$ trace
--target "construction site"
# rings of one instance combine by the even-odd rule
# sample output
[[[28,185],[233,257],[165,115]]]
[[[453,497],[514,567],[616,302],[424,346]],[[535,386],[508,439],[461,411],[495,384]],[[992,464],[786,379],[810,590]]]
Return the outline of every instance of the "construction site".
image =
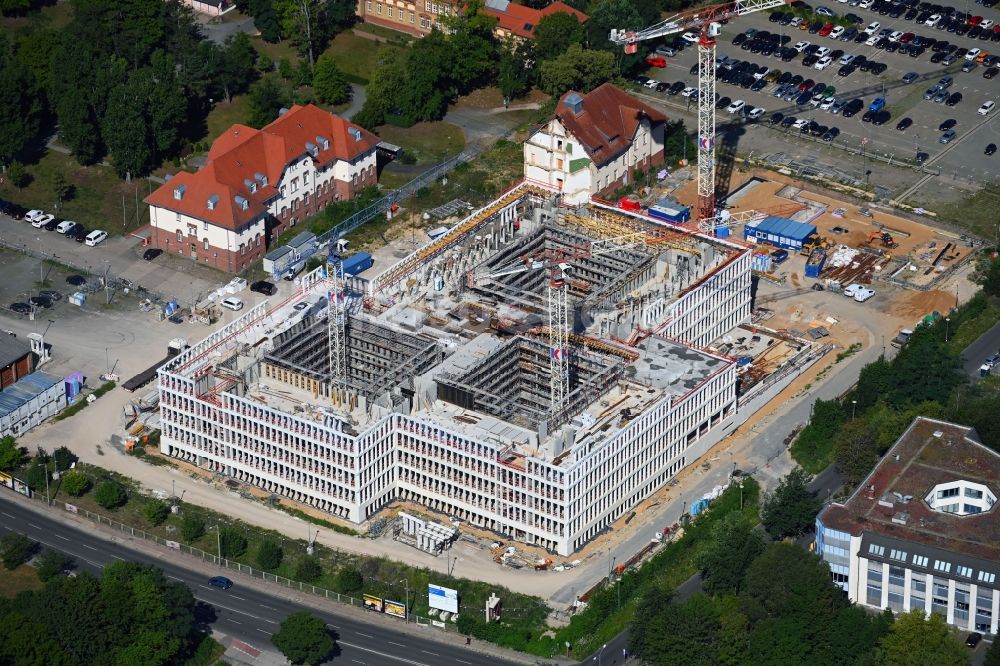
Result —
[[[490,533],[565,556],[573,553],[694,461],[749,415],[740,400],[776,389],[796,365],[813,360],[810,342],[750,328],[751,251],[744,245],[596,203],[570,208],[562,205],[557,191],[523,182],[372,279],[344,278],[336,262],[302,276],[295,296],[281,303],[263,303],[164,364],[158,376],[162,452],[360,525],[377,516],[391,502],[408,502]]]

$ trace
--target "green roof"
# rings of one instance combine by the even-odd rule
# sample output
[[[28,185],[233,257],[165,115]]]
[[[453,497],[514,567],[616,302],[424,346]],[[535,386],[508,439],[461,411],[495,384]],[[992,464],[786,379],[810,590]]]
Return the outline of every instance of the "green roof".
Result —
[[[569,164],[570,168],[570,173],[575,173],[582,169],[587,168],[591,164],[591,160],[588,158],[580,158],[578,159],[571,160]]]

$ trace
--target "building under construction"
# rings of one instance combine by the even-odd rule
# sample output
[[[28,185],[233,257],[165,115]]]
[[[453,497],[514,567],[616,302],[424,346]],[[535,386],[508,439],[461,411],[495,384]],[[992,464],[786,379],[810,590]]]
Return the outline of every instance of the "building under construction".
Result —
[[[738,363],[705,347],[749,319],[751,252],[741,245],[596,204],[571,209],[560,205],[559,193],[524,182],[372,280],[344,279],[335,263],[301,277],[296,295],[283,303],[264,302],[172,360],[159,371],[163,452],[362,524],[393,499],[407,499],[508,537],[568,556],[714,445],[735,419]]]

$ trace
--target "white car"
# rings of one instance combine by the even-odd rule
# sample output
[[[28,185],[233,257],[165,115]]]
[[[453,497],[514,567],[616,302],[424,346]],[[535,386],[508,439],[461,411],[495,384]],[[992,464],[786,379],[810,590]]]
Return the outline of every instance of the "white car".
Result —
[[[793,28],[797,28],[802,21],[803,19],[800,17],[794,17],[789,24],[789,27]]]
[[[942,20],[942,15],[938,14],[933,14],[923,23],[929,27],[934,27]]]
[[[227,297],[221,301],[221,305],[226,308],[235,311],[241,310],[243,308],[244,304],[242,300],[238,298],[234,297]]]
[[[829,111],[836,102],[836,98],[831,96],[825,99],[820,106],[820,110]]]
[[[102,230],[93,230],[85,237],[85,244],[88,246],[93,247],[99,244],[108,237],[107,232]]]
[[[982,50],[978,48],[974,48],[969,50],[965,57],[965,60],[970,61],[974,61],[978,57]]]
[[[818,58],[823,58],[830,55],[833,50],[827,47],[819,47],[815,53]]]
[[[769,67],[764,66],[759,70],[753,74],[754,80],[759,80],[767,76],[770,71]]]
[[[55,216],[51,214],[43,214],[43,215],[36,217],[31,223],[32,226],[36,228],[42,228],[49,222],[55,218]]]
[[[858,302],[864,302],[872,298],[875,294],[874,290],[866,287],[860,286],[854,293],[854,300]]]
[[[804,127],[810,122],[809,119],[798,119],[793,123],[792,128],[796,130],[800,130]]]
[[[863,9],[867,9],[871,7],[874,3],[874,0],[862,0],[858,5],[859,7]]]
[[[683,40],[691,44],[697,43],[699,38],[698,34],[691,32],[686,32],[681,35],[681,37]]]
[[[881,26],[880,22],[876,21],[872,21],[865,29],[864,32],[868,33],[869,35],[873,35],[877,33]]]
[[[840,65],[844,66],[848,65],[855,60],[857,56],[854,54],[846,54],[841,57],[839,61],[838,61]]]
[[[809,41],[797,41],[793,47],[797,52],[802,53],[807,47],[811,46]]]
[[[55,230],[60,234],[64,234],[76,225],[75,221],[64,220],[57,226]]]
[[[821,6],[816,9],[814,13],[820,16],[824,16],[830,18],[834,18],[837,16],[835,12],[824,6]]]
[[[985,30],[990,28],[994,26],[994,21],[990,19],[984,19],[979,23],[979,27]]]
[[[904,33],[903,31],[896,30],[891,32],[888,36],[889,41],[896,43]]]
[[[44,211],[37,209],[33,209],[24,215],[24,220],[28,222],[33,222],[37,219],[45,214]]]
[[[869,38],[864,42],[868,46],[873,46],[877,43],[880,38],[877,33],[869,36]]]
[[[863,288],[863,286],[856,283],[852,283],[843,289],[843,295],[850,298],[853,298],[858,290]]]
[[[697,94],[697,88],[688,86],[684,88],[681,92],[681,96],[688,98],[693,97]]]
[[[832,39],[839,39],[843,34],[847,30],[842,26],[838,25],[832,29],[828,36]]]
[[[745,105],[745,102],[742,100],[735,100],[727,107],[726,111],[731,114],[735,114],[740,112]]]
[[[763,117],[766,113],[766,109],[762,107],[755,107],[747,117],[751,120],[758,120]]]
[[[830,56],[823,57],[814,65],[814,69],[819,70],[823,70],[827,68],[831,64],[833,60]]]
[[[996,107],[996,102],[992,101],[985,101],[978,109],[978,114],[982,115],[986,115],[992,111]]]
[[[651,89],[656,88],[657,84],[660,83],[658,80],[652,78],[644,84],[645,87]]]

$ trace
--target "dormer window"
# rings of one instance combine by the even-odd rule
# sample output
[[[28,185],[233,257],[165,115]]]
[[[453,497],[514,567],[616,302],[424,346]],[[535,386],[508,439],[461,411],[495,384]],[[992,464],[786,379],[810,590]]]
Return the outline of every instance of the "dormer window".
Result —
[[[249,201],[244,197],[238,195],[234,197],[234,202],[238,205],[241,210],[247,210],[249,206]]]
[[[316,142],[320,149],[324,151],[329,150],[330,144],[329,139],[321,135],[316,135]]]
[[[257,189],[257,181],[248,178],[244,180],[244,184],[245,184],[250,193],[256,193]]]
[[[186,185],[181,184],[174,188],[173,193],[173,198],[176,200],[182,200],[184,195],[186,191]]]
[[[219,202],[219,196],[214,194],[208,198],[207,202],[207,206],[208,210],[215,210]]]
[[[305,145],[306,151],[308,154],[314,157],[318,155],[318,147],[314,144],[308,141]]]
[[[268,185],[268,181],[267,176],[258,172],[254,174],[254,178],[261,187],[265,187]]]
[[[360,142],[362,137],[360,129],[356,127],[348,127],[348,132],[353,138],[355,142]]]

